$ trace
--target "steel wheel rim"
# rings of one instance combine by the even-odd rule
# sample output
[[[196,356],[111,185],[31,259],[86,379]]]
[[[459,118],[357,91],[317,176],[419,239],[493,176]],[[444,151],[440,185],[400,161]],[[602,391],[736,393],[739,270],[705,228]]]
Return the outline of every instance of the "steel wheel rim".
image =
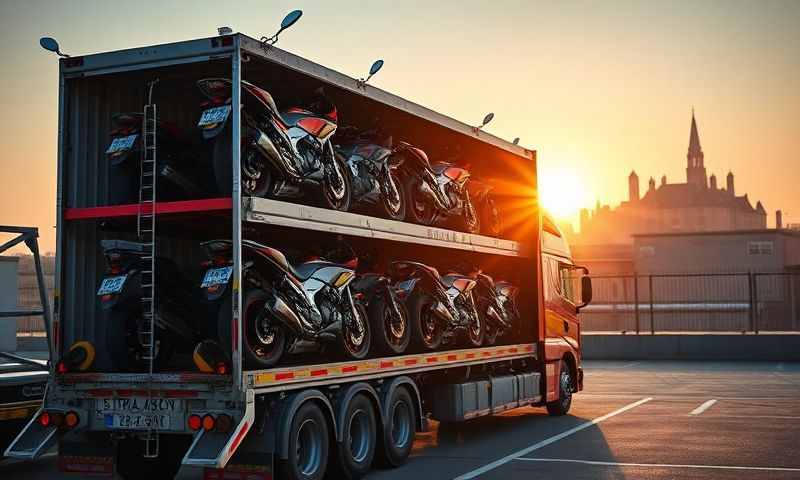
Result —
[[[344,199],[346,192],[346,188],[344,176],[339,167],[339,163],[334,156],[329,157],[330,162],[325,168],[325,192],[332,204],[339,205]]]
[[[351,352],[357,352],[363,345],[366,335],[366,329],[359,309],[355,309],[352,315],[353,319],[353,324],[351,325],[345,324],[346,335],[345,336]],[[358,326],[361,328],[352,328]]]
[[[401,402],[396,403],[392,415],[391,439],[394,445],[398,448],[404,448],[408,443],[410,439],[410,414],[409,407],[405,402],[401,401]]]
[[[311,476],[319,470],[321,466],[322,448],[322,442],[320,428],[314,419],[305,419],[298,430],[295,454],[298,468],[303,475],[307,476]]]
[[[358,409],[353,414],[350,419],[348,430],[350,452],[353,460],[357,463],[363,463],[369,454],[371,434],[368,414],[363,409]]]

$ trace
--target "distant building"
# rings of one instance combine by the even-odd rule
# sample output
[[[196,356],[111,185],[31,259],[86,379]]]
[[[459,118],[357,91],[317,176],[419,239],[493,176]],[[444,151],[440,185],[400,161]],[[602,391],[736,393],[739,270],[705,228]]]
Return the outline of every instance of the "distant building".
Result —
[[[732,171],[727,174],[725,188],[718,187],[716,175],[707,176],[696,120],[693,111],[692,116],[688,151],[685,183],[667,183],[666,176],[662,176],[660,185],[651,177],[644,195],[640,196],[638,175],[633,171],[629,176],[629,198],[614,209],[598,204],[593,211],[582,210],[580,216],[580,234],[575,237],[575,243],[592,244],[629,244],[633,242],[632,235],[650,233],[725,231],[766,229],[766,211],[759,200],[754,207],[746,194],[739,196],[735,194],[734,177]]]

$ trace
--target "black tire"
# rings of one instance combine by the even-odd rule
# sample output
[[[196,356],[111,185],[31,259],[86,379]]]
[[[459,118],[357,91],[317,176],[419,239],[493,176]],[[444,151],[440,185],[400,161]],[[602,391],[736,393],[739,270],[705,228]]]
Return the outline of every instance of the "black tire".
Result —
[[[230,196],[232,192],[232,169],[231,146],[232,136],[230,128],[226,128],[215,138],[212,153],[212,164],[218,192],[224,196]],[[262,158],[260,171],[261,177],[252,185],[244,180],[244,171],[241,176],[241,187],[242,195],[246,196],[265,197],[271,190],[273,182],[273,172],[266,160]],[[262,154],[243,141],[241,146],[240,159],[243,165],[248,161],[248,157]]]
[[[366,358],[370,350],[372,337],[370,321],[366,307],[361,302],[355,302],[354,304],[360,318],[359,321],[363,329],[360,334],[348,326],[347,322],[343,322],[342,327],[342,342],[343,352],[346,358],[350,359],[359,360]]]
[[[403,302],[397,301],[402,321],[395,321],[391,305],[387,300],[384,295],[380,295],[370,302],[369,309],[369,316],[372,327],[374,346],[376,352],[380,354],[393,355],[404,353],[408,347],[411,340],[411,330],[410,319],[407,307]]]
[[[275,478],[294,480],[321,480],[325,475],[328,462],[330,439],[328,424],[324,415],[318,406],[312,402],[306,402],[298,410],[292,419],[289,432],[288,445],[288,459],[278,461],[278,474]]]
[[[389,173],[396,188],[398,197],[396,198],[397,205],[393,206],[388,189],[382,185],[381,198],[380,204],[382,216],[390,220],[403,221],[406,219],[407,209],[407,200],[403,185],[402,179],[398,174],[397,169],[389,169]]]
[[[416,412],[411,395],[405,387],[398,387],[392,392],[388,402],[388,406],[385,416],[384,426],[381,437],[376,450],[376,464],[385,467],[397,467],[405,463],[411,452],[414,440],[414,434],[416,430]]]
[[[181,466],[181,462],[192,441],[192,435],[179,435],[161,434],[159,441],[159,456],[155,458],[144,458],[144,442],[137,439],[131,438],[120,441],[117,447],[117,474],[125,480],[139,480],[145,478],[155,480],[162,480],[173,479],[177,474]]]
[[[336,478],[343,477],[350,480],[357,480],[363,478],[370,470],[375,454],[377,443],[377,432],[376,417],[373,405],[368,398],[360,394],[355,396],[350,400],[344,417],[343,432],[343,441],[337,444],[337,451],[338,461],[335,465],[338,474]]]
[[[337,186],[330,184],[330,176],[332,172],[329,172],[330,166],[325,166],[326,171],[323,182],[320,186],[320,190],[319,194],[321,206],[328,209],[346,212],[350,209],[352,198],[352,192],[351,175],[350,170],[341,156],[333,154],[333,161],[337,166],[341,176],[343,184],[338,187],[339,188],[344,188],[340,198],[335,192]],[[326,151],[333,148],[328,144],[323,147]]]
[[[572,395],[572,373],[568,364],[563,359],[560,363],[559,390],[559,398],[555,401],[547,403],[546,408],[549,415],[554,416],[561,416],[567,414],[571,407]]]
[[[489,307],[489,301],[485,300],[481,300],[477,306],[478,313],[483,323],[484,333],[483,344],[486,346],[491,346],[495,344],[499,332],[497,328],[494,324],[494,321],[490,319],[487,313],[486,313]]]
[[[485,346],[492,346],[496,343],[498,335],[498,330],[495,326],[490,323],[485,323],[485,329],[484,342],[483,342]]]
[[[463,224],[462,224],[464,232],[473,234],[477,234],[481,232],[481,221],[479,214],[472,201],[467,198],[468,204],[464,210],[464,215],[462,219]]]
[[[273,322],[271,326],[272,341],[268,349],[266,344],[260,341],[259,336],[264,337],[263,325],[262,321],[268,321],[264,317],[263,306],[269,297],[265,292],[259,289],[247,289],[242,296],[242,323],[243,327],[242,350],[245,367],[252,368],[268,368],[274,366],[280,361],[285,350],[286,340],[286,331],[284,327]],[[218,311],[217,331],[220,343],[226,354],[231,355],[231,346],[232,296],[227,294]]]
[[[483,316],[477,312],[473,312],[471,319],[467,326],[466,333],[468,347],[477,348],[482,346],[484,341],[486,324]]]
[[[406,216],[408,220],[414,223],[425,225],[432,225],[435,219],[436,211],[435,206],[429,201],[421,196],[418,191],[418,187],[419,179],[410,174],[404,184],[404,189],[406,193]]]
[[[420,351],[422,352],[435,350],[441,345],[444,332],[440,325],[440,321],[435,315],[433,308],[435,301],[432,297],[424,293],[416,292],[410,296],[408,304],[409,317],[411,321],[411,345],[414,351]]]

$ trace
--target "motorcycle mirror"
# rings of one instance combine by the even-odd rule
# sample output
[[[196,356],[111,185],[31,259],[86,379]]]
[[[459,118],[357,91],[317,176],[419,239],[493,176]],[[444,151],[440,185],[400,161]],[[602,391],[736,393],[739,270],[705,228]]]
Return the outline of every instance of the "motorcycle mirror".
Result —
[[[385,62],[381,59],[374,61],[369,71],[369,75],[371,76],[377,73],[382,67],[384,63]]]
[[[492,119],[493,119],[494,115],[493,113],[488,113],[484,118],[482,123],[481,126],[482,127],[489,123]]]
[[[70,56],[61,52],[59,46],[58,42],[53,38],[49,37],[42,37],[39,42],[41,47],[46,50],[53,52],[62,57],[68,57]]]
[[[281,23],[280,28],[276,35],[284,30],[289,28],[295,23],[299,20],[303,13],[302,10],[294,10],[285,16]]]
[[[520,139],[521,138],[517,137],[515,138],[514,139],[512,143],[515,145],[518,145],[520,140]]]

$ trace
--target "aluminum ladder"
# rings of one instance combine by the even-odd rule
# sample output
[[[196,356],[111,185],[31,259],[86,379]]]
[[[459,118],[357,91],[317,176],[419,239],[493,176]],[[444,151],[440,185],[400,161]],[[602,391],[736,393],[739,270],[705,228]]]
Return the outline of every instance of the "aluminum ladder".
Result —
[[[141,293],[142,323],[138,332],[140,344],[144,350],[142,359],[147,362],[150,381],[154,372],[154,366],[157,354],[157,341],[155,333],[156,299],[156,200],[157,166],[157,108],[152,99],[153,89],[158,79],[148,82],[148,101],[143,110],[142,129],[142,155],[140,169],[139,202],[137,221],[137,231],[138,239],[144,246],[142,259],[150,264],[141,271]],[[159,453],[159,436],[157,428],[153,428],[141,437],[145,444],[144,458],[156,458]],[[148,384],[148,401],[152,401],[152,385]]]

